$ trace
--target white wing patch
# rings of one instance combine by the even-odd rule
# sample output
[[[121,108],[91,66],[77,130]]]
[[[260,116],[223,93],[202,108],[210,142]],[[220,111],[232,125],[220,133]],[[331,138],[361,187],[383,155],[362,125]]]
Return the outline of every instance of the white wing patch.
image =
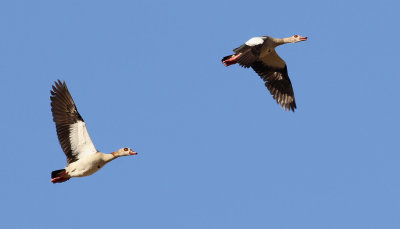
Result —
[[[260,37],[254,37],[250,39],[245,43],[245,44],[249,46],[255,46],[263,43],[265,41]]]
[[[97,151],[88,133],[85,123],[81,121],[77,121],[79,122],[70,125],[70,136],[71,148],[72,154],[78,158],[78,160],[85,157],[89,155],[95,154]]]

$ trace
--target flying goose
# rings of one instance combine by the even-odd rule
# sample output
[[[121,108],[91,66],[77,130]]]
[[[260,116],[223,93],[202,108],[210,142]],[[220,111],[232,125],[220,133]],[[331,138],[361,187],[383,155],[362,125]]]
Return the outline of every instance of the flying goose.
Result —
[[[288,75],[287,68],[285,61],[279,57],[275,50],[277,46],[288,43],[295,43],[308,40],[307,38],[299,35],[295,35],[291,37],[282,39],[278,38],[274,38],[269,36],[253,37],[244,44],[233,50],[235,54],[226,56],[222,59],[223,64],[227,66],[239,63],[240,66],[247,68],[252,67],[255,72],[264,80],[266,86],[275,100],[286,110],[292,110],[296,109],[296,104],[292,85]]]
[[[56,128],[57,133],[60,144],[67,158],[67,166],[63,169],[52,171],[51,176],[51,182],[55,183],[59,183],[67,181],[72,177],[81,177],[88,176],[98,171],[107,163],[121,156],[125,156],[136,155],[137,153],[128,148],[123,148],[110,154],[105,154],[96,150],[96,149],[88,133],[85,122],[79,113],[64,81],[62,83],[59,79],[52,87],[50,99],[51,99],[51,109]]]

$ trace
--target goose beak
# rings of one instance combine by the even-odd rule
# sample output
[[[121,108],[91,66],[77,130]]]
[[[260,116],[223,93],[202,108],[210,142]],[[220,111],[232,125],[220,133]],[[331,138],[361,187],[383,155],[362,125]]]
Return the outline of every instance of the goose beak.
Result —
[[[129,154],[132,155],[137,155],[137,152],[135,152],[131,150],[130,150]]]
[[[308,37],[300,37],[300,41],[306,41]]]

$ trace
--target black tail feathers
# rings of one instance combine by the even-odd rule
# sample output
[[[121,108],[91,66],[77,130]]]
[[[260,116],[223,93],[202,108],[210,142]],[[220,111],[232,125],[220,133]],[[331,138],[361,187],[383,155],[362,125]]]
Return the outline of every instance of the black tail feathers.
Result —
[[[224,61],[232,57],[234,55],[231,55],[223,57],[221,61],[223,62]]]
[[[66,171],[65,169],[62,169],[58,170],[52,171],[51,176],[52,179],[58,177],[59,176]]]

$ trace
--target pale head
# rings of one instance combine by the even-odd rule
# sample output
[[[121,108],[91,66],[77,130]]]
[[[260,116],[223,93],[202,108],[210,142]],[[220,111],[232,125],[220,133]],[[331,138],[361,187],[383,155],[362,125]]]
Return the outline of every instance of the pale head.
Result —
[[[112,155],[116,157],[123,156],[137,155],[137,152],[135,152],[130,148],[123,148],[119,149],[119,150],[112,153]]]
[[[300,35],[295,35],[291,37],[290,36],[291,43],[296,43],[302,41],[306,41],[307,39],[308,38]]]

